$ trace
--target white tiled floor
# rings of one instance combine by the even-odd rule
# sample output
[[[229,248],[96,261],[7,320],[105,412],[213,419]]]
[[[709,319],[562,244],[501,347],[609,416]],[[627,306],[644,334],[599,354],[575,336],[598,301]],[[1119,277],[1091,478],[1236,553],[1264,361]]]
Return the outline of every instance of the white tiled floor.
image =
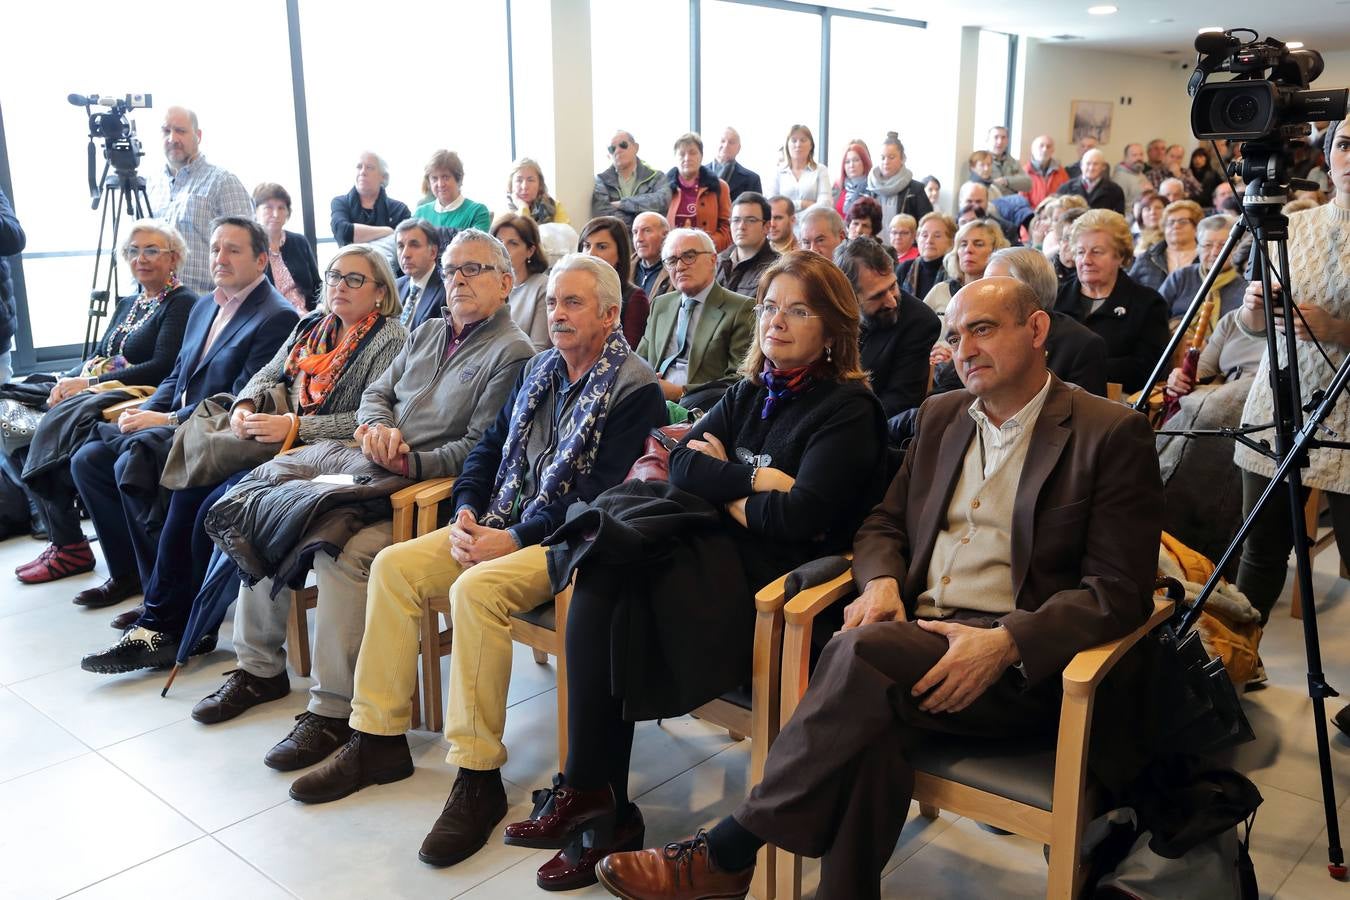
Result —
[[[100,678],[78,669],[79,657],[116,639],[107,622],[117,610],[84,611],[68,603],[75,592],[102,580],[101,571],[50,586],[25,587],[12,582],[0,600],[0,898],[139,898],[170,894],[191,897],[461,897],[478,899],[538,896],[533,873],[550,853],[512,848],[495,841],[462,865],[439,871],[416,861],[416,848],[439,811],[453,777],[439,735],[414,732],[415,776],[397,784],[371,788],[336,804],[310,808],[289,800],[286,790],[293,777],[264,768],[260,759],[304,707],[307,681],[294,678],[290,697],[209,729],[188,718],[192,704],[219,684],[234,658],[228,642],[184,671],[167,698],[159,698],[163,672]],[[1257,782],[1264,796],[1252,847],[1263,897],[1350,898],[1350,888],[1326,878],[1325,835],[1300,628],[1281,605],[1262,644],[1270,685],[1245,697],[1258,738],[1235,753],[1235,765]],[[701,722],[686,718],[638,727],[631,784],[646,817],[649,844],[677,839],[729,812],[745,792],[748,746]],[[1043,897],[1046,871],[1041,846],[1020,838],[991,836],[970,821],[944,814],[934,822],[911,816],[883,880],[884,897]],[[536,665],[528,651],[518,647],[507,730],[511,758],[505,768],[512,819],[527,815],[530,790],[545,784],[556,768],[553,669]],[[1350,583],[1337,580],[1333,551],[1316,562],[1324,664],[1331,684],[1350,689]],[[1332,728],[1332,750],[1343,829],[1350,829],[1350,742]],[[27,538],[0,542],[0,569],[27,561],[41,548]],[[808,861],[805,882],[813,888],[818,867]],[[607,896],[595,888],[579,895]]]

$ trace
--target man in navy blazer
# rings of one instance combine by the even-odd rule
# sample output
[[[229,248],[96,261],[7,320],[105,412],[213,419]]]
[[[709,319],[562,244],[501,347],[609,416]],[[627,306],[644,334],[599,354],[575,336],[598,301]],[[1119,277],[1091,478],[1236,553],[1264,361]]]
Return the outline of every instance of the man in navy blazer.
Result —
[[[123,434],[156,427],[175,428],[185,421],[199,402],[216,393],[237,394],[260,367],[270,360],[299,320],[295,308],[265,277],[268,259],[268,239],[265,231],[251,218],[230,216],[212,222],[210,271],[217,289],[199,299],[190,314],[181,349],[172,371],[139,409],[123,412],[117,424]],[[126,495],[117,487],[131,454],[117,454],[96,433],[72,458],[72,477],[98,534],[110,577],[103,585],[82,592],[75,601],[84,606],[104,606],[139,593],[155,561],[157,538],[142,523],[153,501]]]
[[[401,320],[410,332],[431,318],[440,316],[446,303],[446,292],[438,267],[440,244],[438,230],[423,218],[407,218],[396,227],[395,236],[399,266],[406,273],[397,280],[398,295],[402,306]],[[415,289],[415,301],[410,303],[409,298]]]

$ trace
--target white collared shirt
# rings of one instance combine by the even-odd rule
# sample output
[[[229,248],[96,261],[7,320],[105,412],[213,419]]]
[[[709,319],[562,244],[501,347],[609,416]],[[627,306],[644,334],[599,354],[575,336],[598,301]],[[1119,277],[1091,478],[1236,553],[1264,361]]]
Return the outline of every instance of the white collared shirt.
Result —
[[[978,398],[968,409],[968,413],[977,425],[977,436],[980,441],[983,474],[987,478],[1014,450],[1019,443],[1026,440],[1036,421],[1046,400],[1051,383],[1051,376],[1047,373],[1045,384],[1037,394],[1019,411],[996,428],[984,411],[982,403]]]

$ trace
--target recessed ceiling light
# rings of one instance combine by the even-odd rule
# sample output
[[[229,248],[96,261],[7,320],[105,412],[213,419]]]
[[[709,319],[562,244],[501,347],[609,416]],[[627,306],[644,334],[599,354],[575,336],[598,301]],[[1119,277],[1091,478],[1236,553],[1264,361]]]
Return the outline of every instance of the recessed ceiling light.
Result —
[[[1119,9],[1113,5],[1097,5],[1088,8],[1087,12],[1091,15],[1096,15],[1101,16],[1115,14]]]
[[[1305,46],[1303,42],[1299,41],[1290,41],[1286,43],[1286,47],[1291,50],[1296,49],[1301,49]]]
[[[1211,33],[1222,33],[1224,29],[1218,26],[1209,26],[1198,29],[1198,34]]]

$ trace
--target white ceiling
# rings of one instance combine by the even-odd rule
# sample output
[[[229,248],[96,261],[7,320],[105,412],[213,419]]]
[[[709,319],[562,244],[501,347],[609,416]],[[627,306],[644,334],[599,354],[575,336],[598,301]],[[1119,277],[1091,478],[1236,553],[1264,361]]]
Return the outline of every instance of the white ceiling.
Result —
[[[1193,40],[1198,28],[1211,26],[1255,28],[1263,38],[1272,35],[1284,41],[1303,41],[1307,47],[1325,52],[1350,50],[1350,0],[1135,0],[939,0],[824,0],[827,7],[873,12],[921,20],[979,26],[1026,36],[1048,39],[1067,34],[1081,37],[1073,45],[1153,56],[1167,56],[1181,59],[1194,57]],[[1087,7],[1112,1],[1120,10],[1109,16],[1088,15]]]

